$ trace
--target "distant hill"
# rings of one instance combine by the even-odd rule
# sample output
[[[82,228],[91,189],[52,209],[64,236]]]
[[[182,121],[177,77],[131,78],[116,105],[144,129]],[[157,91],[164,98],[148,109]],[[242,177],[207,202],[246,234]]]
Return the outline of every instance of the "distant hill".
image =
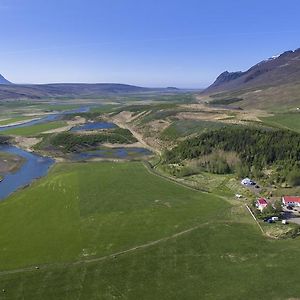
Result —
[[[11,82],[6,79],[0,74],[0,83],[1,85],[5,85],[12,84]]]
[[[225,72],[218,76],[215,82],[201,93],[204,95],[211,95],[218,103],[226,104],[227,99],[233,105],[237,101],[239,106],[271,107],[276,105],[283,106],[283,105],[292,106],[300,103],[300,49],[296,49],[298,50],[285,52],[278,56],[274,56],[255,65],[245,72]]]
[[[57,84],[46,84],[36,85],[32,84],[20,85],[16,84],[12,85],[0,85],[0,100],[7,99],[7,100],[14,99],[30,99],[53,98],[67,97],[71,98],[82,97],[87,98],[89,97],[94,98],[100,96],[112,94],[140,93],[144,93],[154,91],[173,91],[168,89],[153,89],[135,86],[131,85],[110,83],[88,84],[74,83],[61,83]]]

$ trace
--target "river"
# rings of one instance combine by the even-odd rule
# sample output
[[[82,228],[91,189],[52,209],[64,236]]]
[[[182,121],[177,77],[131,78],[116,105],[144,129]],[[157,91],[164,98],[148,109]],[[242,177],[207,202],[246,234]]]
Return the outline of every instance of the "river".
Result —
[[[56,162],[51,157],[44,157],[37,154],[29,152],[11,145],[0,145],[0,152],[4,152],[20,156],[26,160],[18,171],[4,175],[4,180],[0,182],[0,200],[3,200],[11,194],[21,188],[31,184],[34,180],[44,176],[48,173],[49,168]],[[137,157],[151,155],[152,152],[144,148],[135,147],[131,148],[122,148],[104,149],[100,149],[92,151],[88,151],[71,155],[71,159],[75,161],[89,160],[95,158],[113,158],[126,159],[134,156]],[[11,128],[16,128],[25,127],[57,120],[63,115],[77,113],[89,112],[90,107],[81,107],[81,108],[48,115],[37,120],[30,121],[22,124],[3,127],[0,127],[0,132]],[[94,123],[88,123],[84,125],[73,128],[74,131],[80,130],[107,129],[116,127],[116,125],[112,123],[98,122]]]
[[[54,160],[48,157],[43,157],[39,155],[32,153],[26,151],[11,145],[0,145],[0,152],[5,152],[23,157],[25,161],[19,170],[15,172],[6,174],[2,182],[0,182],[0,200],[4,199],[14,192],[20,188],[25,186],[29,184],[34,180],[41,177],[46,175],[48,171],[52,164],[54,164]]]

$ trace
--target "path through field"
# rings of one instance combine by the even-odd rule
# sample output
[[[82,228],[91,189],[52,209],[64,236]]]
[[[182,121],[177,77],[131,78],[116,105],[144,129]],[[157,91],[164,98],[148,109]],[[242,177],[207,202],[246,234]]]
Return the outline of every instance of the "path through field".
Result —
[[[144,249],[151,246],[176,238],[183,235],[200,228],[211,224],[208,222],[201,224],[185,230],[177,233],[170,236],[166,237],[153,241],[140,245],[136,246],[126,250],[117,252],[112,254],[96,258],[76,261],[72,263],[68,264],[60,265],[62,266],[67,267],[65,266],[70,266],[82,264],[86,264],[90,263],[99,262],[107,259],[116,258],[121,255],[123,255],[140,249]],[[36,266],[23,268],[12,270],[4,271],[0,272],[0,276],[4,276],[4,275],[20,273],[27,272],[31,272],[41,270],[46,270],[52,267],[58,267],[59,265],[57,264],[50,264],[52,265]]]

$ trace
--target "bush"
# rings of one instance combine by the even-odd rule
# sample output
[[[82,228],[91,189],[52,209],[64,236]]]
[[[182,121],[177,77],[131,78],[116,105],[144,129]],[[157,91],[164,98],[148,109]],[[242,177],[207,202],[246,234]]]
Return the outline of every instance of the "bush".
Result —
[[[1,136],[0,134],[0,145],[8,144],[10,141],[10,137],[6,136]]]

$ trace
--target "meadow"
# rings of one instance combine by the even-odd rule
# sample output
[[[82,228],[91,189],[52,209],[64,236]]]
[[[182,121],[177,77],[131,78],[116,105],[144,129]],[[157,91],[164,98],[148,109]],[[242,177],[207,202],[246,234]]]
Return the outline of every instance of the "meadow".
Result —
[[[262,118],[262,121],[267,125],[268,125],[285,129],[288,129],[300,133],[300,113],[296,112],[298,113],[292,113],[274,114],[276,115],[270,117]]]
[[[0,126],[2,126],[12,124],[18,122],[20,122],[32,119],[30,117],[22,116],[14,116],[16,117],[12,117],[5,119],[1,120],[0,122]]]
[[[14,128],[8,129],[1,132],[0,133],[0,134],[7,135],[29,136],[32,136],[37,135],[46,131],[52,130],[63,127],[67,125],[67,123],[63,121],[53,121],[55,122],[51,122],[24,127]]]
[[[300,295],[298,280],[300,272],[295,262],[300,253],[300,240],[273,240],[263,237],[257,226],[245,210],[242,203],[234,203],[211,193],[200,193],[150,173],[142,163],[134,162],[124,163],[101,162],[95,163],[67,163],[56,164],[47,176],[21,191],[17,192],[0,204],[0,216],[2,223],[0,230],[0,299],[267,299],[282,299],[295,298]]]

